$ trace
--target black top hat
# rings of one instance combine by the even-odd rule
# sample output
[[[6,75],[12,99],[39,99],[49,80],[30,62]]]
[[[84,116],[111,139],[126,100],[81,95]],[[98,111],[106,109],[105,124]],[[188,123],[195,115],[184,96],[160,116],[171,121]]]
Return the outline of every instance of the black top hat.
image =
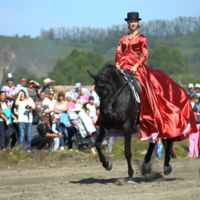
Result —
[[[140,21],[142,19],[140,18],[139,17],[139,13],[137,12],[130,12],[128,13],[127,14],[127,18],[125,18],[125,21],[132,20],[136,20]]]

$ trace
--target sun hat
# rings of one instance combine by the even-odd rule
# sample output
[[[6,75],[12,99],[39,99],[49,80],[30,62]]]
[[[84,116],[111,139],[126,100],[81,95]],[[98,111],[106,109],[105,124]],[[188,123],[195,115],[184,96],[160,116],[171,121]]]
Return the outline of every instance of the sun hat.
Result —
[[[72,97],[70,98],[74,99],[74,96],[72,92],[66,92],[65,97]]]
[[[195,88],[200,88],[200,84],[196,83],[198,84],[195,84]]]
[[[86,88],[82,88],[82,92],[86,94],[87,94],[87,89]]]
[[[82,110],[82,105],[77,103],[78,104],[75,104],[73,109],[71,110],[76,111],[82,111],[83,109]]]
[[[77,83],[75,83],[75,89],[81,86],[81,83],[79,82]]]
[[[191,82],[189,85],[188,83],[188,88],[194,88],[194,86]]]

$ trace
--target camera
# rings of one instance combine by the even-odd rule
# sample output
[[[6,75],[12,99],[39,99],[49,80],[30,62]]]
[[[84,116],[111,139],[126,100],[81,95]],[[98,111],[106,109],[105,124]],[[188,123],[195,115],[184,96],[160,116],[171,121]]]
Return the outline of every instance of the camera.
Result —
[[[31,109],[31,106],[27,105],[26,104],[25,109]]]

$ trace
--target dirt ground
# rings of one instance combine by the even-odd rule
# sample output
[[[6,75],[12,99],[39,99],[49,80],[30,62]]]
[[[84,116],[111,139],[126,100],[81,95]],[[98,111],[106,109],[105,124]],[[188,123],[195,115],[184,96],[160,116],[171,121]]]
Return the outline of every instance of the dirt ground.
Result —
[[[172,160],[173,172],[168,176],[163,176],[163,161],[157,160],[153,161],[152,165],[153,173],[149,176],[143,177],[140,170],[142,162],[133,159],[132,164],[133,162],[135,184],[126,184],[127,170],[126,160],[123,158],[110,157],[113,164],[113,169],[110,171],[106,171],[101,165],[97,157],[85,157],[78,153],[76,154],[61,154],[58,158],[47,161],[41,157],[39,162],[31,159],[18,162],[8,163],[0,166],[0,200],[27,200],[31,199],[38,200],[91,200],[130,200],[134,199],[141,200],[179,200],[192,199],[196,200],[200,199],[200,158],[194,159]]]

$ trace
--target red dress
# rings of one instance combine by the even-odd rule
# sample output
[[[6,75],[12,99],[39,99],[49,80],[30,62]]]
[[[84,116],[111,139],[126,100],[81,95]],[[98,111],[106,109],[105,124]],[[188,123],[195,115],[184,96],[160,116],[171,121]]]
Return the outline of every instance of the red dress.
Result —
[[[185,90],[164,73],[158,70],[153,69],[148,66],[144,64],[148,57],[147,41],[144,35],[137,33],[135,37],[130,38],[128,34],[123,36],[120,38],[118,48],[115,57],[117,62],[121,68],[125,67],[130,70],[137,62],[140,65],[137,69],[135,76],[140,84],[141,95],[140,98],[140,130],[139,137],[143,140],[148,139],[151,141],[156,141],[157,137],[170,138],[174,138],[178,141],[185,139],[188,135],[197,132],[196,123],[192,110],[188,96]],[[140,54],[142,55],[140,59]]]

